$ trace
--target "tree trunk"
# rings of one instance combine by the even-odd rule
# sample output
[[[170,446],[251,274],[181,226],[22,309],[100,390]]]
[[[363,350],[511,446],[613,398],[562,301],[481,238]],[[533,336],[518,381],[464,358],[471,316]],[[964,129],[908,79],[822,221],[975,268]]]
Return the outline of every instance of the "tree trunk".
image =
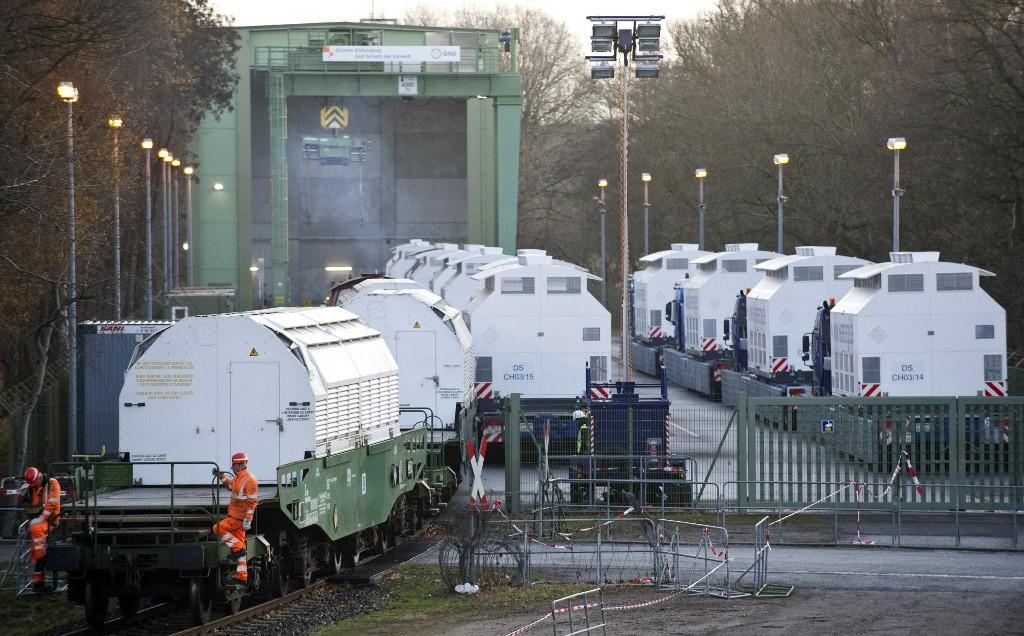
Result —
[[[43,388],[48,362],[50,346],[55,323],[50,321],[40,327],[37,333],[36,345],[37,351],[36,364],[33,375],[32,391],[28,403],[23,407],[15,420],[18,433],[18,443],[15,467],[19,476],[26,469],[29,434],[29,427],[31,418]],[[68,390],[74,390],[73,386]]]

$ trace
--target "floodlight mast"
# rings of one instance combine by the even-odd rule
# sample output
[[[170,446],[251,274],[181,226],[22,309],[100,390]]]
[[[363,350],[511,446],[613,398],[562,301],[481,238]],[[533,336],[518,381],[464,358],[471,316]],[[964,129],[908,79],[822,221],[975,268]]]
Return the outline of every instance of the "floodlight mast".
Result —
[[[629,278],[630,274],[627,197],[628,191],[628,72],[630,60],[634,60],[636,77],[640,79],[658,78],[658,63],[664,56],[659,52],[662,15],[632,16],[586,16],[592,23],[591,49],[595,53],[584,57],[595,65],[591,68],[591,79],[609,79],[614,77],[614,66],[609,63],[618,62],[620,52],[622,56],[622,107],[620,169],[620,220],[621,310],[621,365],[619,380],[632,381],[632,372],[630,338]]]

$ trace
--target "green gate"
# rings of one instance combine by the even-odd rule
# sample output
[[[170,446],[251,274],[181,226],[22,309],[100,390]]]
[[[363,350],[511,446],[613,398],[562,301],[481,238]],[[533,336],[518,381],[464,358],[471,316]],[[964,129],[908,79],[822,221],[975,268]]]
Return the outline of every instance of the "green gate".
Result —
[[[1024,398],[835,398],[784,397],[776,398],[749,398],[742,392],[737,398],[737,502],[740,507],[801,507],[841,490],[828,505],[853,506],[856,502],[855,489],[842,487],[850,483],[865,484],[871,493],[882,493],[903,507],[929,509],[1016,509],[1021,506],[1024,480]],[[922,485],[921,491],[912,486],[906,464],[900,461],[906,451]],[[885,492],[899,466],[904,468],[896,474],[893,491]]]

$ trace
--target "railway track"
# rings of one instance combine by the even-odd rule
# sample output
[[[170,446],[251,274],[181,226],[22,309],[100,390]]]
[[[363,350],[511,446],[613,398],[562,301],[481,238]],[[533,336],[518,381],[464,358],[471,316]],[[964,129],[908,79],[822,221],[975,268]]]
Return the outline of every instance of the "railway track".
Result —
[[[222,615],[204,625],[196,626],[191,623],[188,608],[171,603],[158,604],[141,610],[134,616],[108,620],[100,631],[86,628],[64,632],[61,636],[81,636],[101,633],[122,636],[193,636],[216,633],[221,636],[257,634],[274,634],[311,632],[327,624],[378,609],[387,594],[371,582],[372,577],[414,558],[432,546],[435,539],[416,539],[404,542],[383,555],[364,561],[358,566],[345,573],[320,579],[303,588],[292,591],[281,597],[245,608],[234,614]]]

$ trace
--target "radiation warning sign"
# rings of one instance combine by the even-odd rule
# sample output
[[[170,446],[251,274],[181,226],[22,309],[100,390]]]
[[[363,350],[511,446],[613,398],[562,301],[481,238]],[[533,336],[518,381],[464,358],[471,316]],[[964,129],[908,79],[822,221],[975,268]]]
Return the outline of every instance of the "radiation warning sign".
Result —
[[[320,119],[322,128],[329,129],[342,129],[348,127],[348,109],[340,105],[332,105],[320,109]]]
[[[250,352],[249,355],[251,357],[258,357],[259,354],[258,354],[257,350],[253,347]]]

